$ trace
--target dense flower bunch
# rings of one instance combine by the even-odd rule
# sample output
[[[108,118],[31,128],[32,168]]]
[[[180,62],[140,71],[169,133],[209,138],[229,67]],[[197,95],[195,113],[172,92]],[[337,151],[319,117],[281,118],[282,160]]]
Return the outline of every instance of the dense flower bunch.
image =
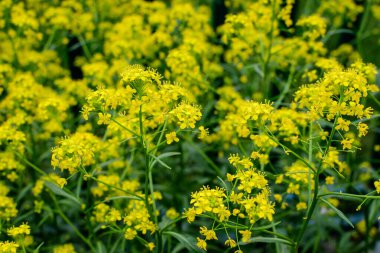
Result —
[[[196,217],[202,217],[214,220],[211,230],[204,226],[200,227],[200,233],[204,238],[197,237],[197,247],[207,250],[207,240],[219,240],[215,232],[220,230],[226,233],[226,239],[225,244],[231,248],[237,247],[239,240],[245,243],[250,241],[253,226],[261,219],[272,221],[274,212],[274,206],[269,199],[270,192],[268,187],[268,183],[263,173],[254,168],[252,163],[249,158],[241,158],[236,155],[234,155],[229,158],[230,163],[235,167],[237,173],[231,174],[227,174],[227,180],[232,183],[230,189],[216,187],[215,189],[205,186],[197,192],[192,193],[190,203],[192,207],[185,211],[185,215],[189,223],[193,222]],[[228,232],[232,228],[241,234],[241,238],[237,237],[237,242],[231,238]]]
[[[380,3],[376,0],[361,1],[347,0],[298,1],[294,0],[244,0],[192,1],[188,0],[78,1],[2,0],[0,8],[0,253],[37,252],[69,253],[84,252],[220,252],[316,252],[330,250],[336,252],[369,252],[378,240],[380,179],[376,157],[380,149],[378,141],[379,87],[377,50],[379,39]]]

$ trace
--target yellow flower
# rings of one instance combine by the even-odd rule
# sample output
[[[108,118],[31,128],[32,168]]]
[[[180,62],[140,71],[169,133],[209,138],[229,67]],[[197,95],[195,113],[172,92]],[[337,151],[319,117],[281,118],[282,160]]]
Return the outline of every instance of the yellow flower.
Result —
[[[13,227],[7,230],[7,234],[12,237],[15,237],[19,235],[29,235],[30,233],[30,226],[26,224],[23,224],[18,227]]]
[[[296,206],[296,208],[298,211],[307,209],[307,204],[304,202],[299,202]]]
[[[350,131],[349,130],[350,121],[346,120],[345,120],[341,117],[339,117],[337,121],[336,130]]]
[[[147,244],[147,246],[149,250],[149,251],[153,251],[155,247],[155,244],[152,242],[151,242]]]
[[[236,241],[234,241],[234,240],[230,238],[225,241],[225,245],[231,247],[229,248],[233,248],[237,246]]]
[[[329,185],[335,184],[334,183],[334,177],[330,176],[327,176],[325,179],[325,183]]]
[[[361,123],[361,121],[358,125],[357,129],[358,129],[359,134],[358,136],[360,137],[365,136],[368,132],[368,125],[364,123]]]
[[[67,184],[67,180],[64,178],[57,178],[56,182],[60,187],[61,188],[62,188]]]
[[[277,202],[281,202],[282,200],[282,195],[280,194],[274,194],[274,197]]]
[[[76,253],[75,249],[73,245],[74,244],[68,243],[66,244],[65,244],[54,247],[53,253]]]
[[[177,219],[175,218],[179,217],[180,214],[173,208],[171,208],[167,210],[166,215],[169,219]]]
[[[0,242],[0,252],[12,253],[16,253],[17,251],[17,249],[19,246],[20,245],[14,242],[11,242],[7,241],[5,242]]]
[[[204,126],[201,126],[198,128],[200,132],[199,133],[198,139],[199,137],[199,139],[203,139],[209,135],[208,129],[205,129]]]
[[[347,138],[341,141],[342,146],[343,144],[343,149],[352,149],[352,144],[354,140],[353,139],[349,139]]]
[[[165,135],[167,140],[167,144],[170,144],[174,142],[172,141],[177,142],[179,141],[179,139],[176,135],[176,132],[172,131],[174,132],[169,133]]]
[[[186,218],[187,216],[187,221],[190,223],[194,221],[195,220],[196,212],[194,208],[191,208],[187,210],[184,215],[185,215]]]
[[[252,234],[251,231],[247,230],[242,230],[238,232],[242,234],[242,242],[248,242],[250,239]]]
[[[374,182],[374,185],[378,194],[380,193],[380,178],[379,180]]]
[[[200,228],[200,234],[205,236],[206,238],[206,240],[218,240],[218,239],[214,230],[208,230],[207,227],[203,226],[201,227]]]
[[[99,120],[98,120],[97,124],[100,125],[107,125],[109,124],[111,120],[110,121],[111,117],[111,114],[105,113],[98,113]]]
[[[197,244],[196,242],[197,247],[198,247],[206,251],[207,251],[207,242],[205,240],[201,239],[198,237],[197,238]]]
[[[137,233],[136,230],[135,230],[131,228],[127,228],[127,229],[124,234],[125,239],[128,240],[132,240],[136,237]]]

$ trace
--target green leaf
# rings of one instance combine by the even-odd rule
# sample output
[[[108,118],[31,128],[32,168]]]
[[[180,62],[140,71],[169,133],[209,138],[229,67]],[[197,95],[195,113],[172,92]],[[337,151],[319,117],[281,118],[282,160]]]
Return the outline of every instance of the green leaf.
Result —
[[[354,226],[349,219],[345,216],[343,212],[342,212],[325,199],[321,198],[321,200],[329,206],[339,217],[345,221],[353,228],[354,228]]]
[[[276,226],[281,223],[280,220],[279,222],[275,222],[275,223],[263,226],[258,227],[254,227],[250,230],[255,231],[265,230]]]
[[[253,237],[255,238],[251,238],[248,242],[244,243],[239,242],[240,245],[244,244],[253,243],[258,243],[256,242],[263,243],[280,243],[289,245],[293,245],[294,244],[286,240],[278,238],[272,237]]]
[[[96,252],[97,253],[106,253],[107,251],[103,243],[99,241],[95,244],[97,245]]]
[[[73,201],[79,205],[81,205],[81,201],[73,195],[65,191],[55,184],[51,182],[45,182],[45,185],[55,194],[64,197]]]
[[[227,192],[228,190],[228,188],[225,182],[224,181],[221,177],[217,176],[218,180],[222,183],[222,185],[226,190]]]
[[[17,202],[18,202],[23,198],[25,197],[28,192],[33,186],[33,184],[31,183],[29,184],[21,190],[17,196],[16,201]]]
[[[196,242],[195,242],[194,238],[188,235],[185,235],[170,231],[164,232],[165,235],[169,235],[175,238],[182,244],[191,252],[205,253],[203,252],[206,252],[196,246]]]
[[[44,245],[44,242],[41,242],[37,247],[34,251],[33,249],[33,253],[39,253],[40,248]]]
[[[170,170],[172,169],[171,167],[166,164],[166,163],[161,160],[163,158],[171,157],[172,156],[179,155],[182,153],[176,152],[168,152],[164,153],[158,156],[155,156],[152,154],[149,155],[155,160],[151,165],[150,167],[153,168],[153,167],[156,163],[157,162],[163,166],[164,167]]]
[[[161,154],[156,158],[160,158],[158,159],[174,156],[182,154],[179,152],[167,152],[162,154]]]
[[[128,196],[125,195],[121,196],[117,196],[108,198],[101,202],[105,203],[113,200],[122,199],[129,199],[140,200],[141,202],[141,198],[139,198],[135,196]]]

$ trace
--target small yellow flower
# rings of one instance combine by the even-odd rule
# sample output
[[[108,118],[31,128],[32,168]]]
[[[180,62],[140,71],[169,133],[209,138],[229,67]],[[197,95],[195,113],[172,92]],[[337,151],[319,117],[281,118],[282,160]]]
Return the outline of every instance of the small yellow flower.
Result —
[[[218,239],[214,230],[208,230],[207,227],[203,226],[201,227],[200,228],[200,234],[205,236],[206,238],[206,240],[216,240]]]
[[[231,247],[229,248],[233,248],[237,246],[236,242],[232,239],[230,238],[225,241],[225,245]]]
[[[349,139],[347,138],[341,141],[342,146],[343,144],[343,149],[352,149],[352,144],[354,140],[353,139]]]
[[[185,215],[186,218],[187,216],[187,221],[190,223],[194,221],[195,220],[196,212],[194,208],[191,208],[187,210],[184,215]]]
[[[243,230],[238,232],[242,234],[242,242],[248,242],[250,239],[252,234],[251,231],[247,230]]]
[[[166,215],[169,219],[177,219],[175,218],[179,217],[180,214],[173,208],[171,208],[167,210]]]
[[[201,139],[203,139],[209,135],[208,129],[205,129],[204,126],[201,126],[197,129],[199,129],[199,134],[198,138]]]
[[[155,244],[152,242],[151,242],[147,244],[147,246],[149,250],[149,251],[153,251],[155,247]]]
[[[307,206],[305,202],[299,202],[296,206],[296,208],[298,211],[307,209]]]
[[[205,240],[201,239],[198,237],[197,238],[197,243],[196,245],[200,248],[206,251],[207,251],[207,242]]]
[[[64,178],[58,178],[56,181],[56,183],[61,187],[59,188],[63,188],[67,183],[67,180]]]
[[[365,136],[368,132],[368,125],[364,123],[360,123],[362,122],[359,123],[357,128],[359,133],[358,136],[360,137]]]
[[[174,132],[169,133],[165,135],[167,140],[167,144],[170,144],[174,142],[172,141],[177,142],[179,141],[179,139],[176,135],[176,132],[172,131]]]
[[[380,193],[380,179],[376,181],[375,180],[374,185],[378,194]]]
[[[98,113],[99,120],[98,120],[97,124],[100,125],[108,125],[110,123],[111,115],[112,114],[104,113]]]
[[[334,183],[334,177],[330,176],[327,176],[325,179],[325,183],[329,185],[335,184]]]
[[[18,227],[13,227],[7,230],[7,234],[12,237],[15,237],[21,235],[29,235],[30,233],[30,226],[26,224],[23,224]]]
[[[277,202],[281,202],[282,201],[282,197],[281,194],[274,194],[274,197]]]
[[[348,132],[346,131],[350,131],[349,130],[350,121],[346,120],[345,120],[341,117],[339,117],[337,121],[336,131],[337,130],[342,130]]]

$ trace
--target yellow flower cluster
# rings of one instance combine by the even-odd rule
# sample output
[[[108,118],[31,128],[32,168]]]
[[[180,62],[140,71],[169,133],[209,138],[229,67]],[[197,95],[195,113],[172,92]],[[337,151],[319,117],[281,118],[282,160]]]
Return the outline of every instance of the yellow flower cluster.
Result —
[[[7,241],[3,242],[0,241],[0,252],[9,253],[16,253],[18,248],[20,247],[17,243],[13,242],[11,242]]]
[[[23,224],[17,227],[14,227],[10,228],[7,230],[7,234],[12,237],[16,237],[20,235],[29,235],[30,233],[30,226],[26,224]]]
[[[53,252],[54,253],[75,253],[77,252],[74,247],[73,244],[68,243],[66,244],[65,244],[54,247]]]
[[[251,236],[251,230],[255,223],[261,219],[271,221],[273,220],[274,206],[269,199],[270,194],[268,183],[263,172],[258,171],[253,167],[253,163],[247,158],[241,158],[236,155],[234,155],[229,158],[230,163],[235,167],[236,171],[234,174],[227,174],[227,180],[231,182],[232,188],[230,191],[224,188],[212,188],[205,186],[197,192],[191,194],[191,207],[185,211],[185,215],[189,223],[193,222],[196,217],[204,217],[215,221],[214,222],[211,230],[204,226],[200,228],[200,233],[205,239],[197,238],[197,246],[202,249],[207,250],[207,240],[219,240],[214,230],[224,229],[227,234],[227,239],[224,244],[232,248],[237,246],[236,242],[230,236],[227,232],[228,227],[227,224],[235,219],[239,220],[239,224],[247,224],[241,220],[247,220],[249,224],[248,229],[238,231],[242,236],[242,242],[248,242]]]
[[[16,207],[16,204],[12,198],[7,196],[7,195],[9,192],[10,191],[9,188],[0,181],[0,219],[9,221],[11,218],[15,217],[18,213],[18,211]]]
[[[372,188],[380,194],[380,180],[373,182],[375,166],[359,162],[360,157],[352,154],[358,149],[368,152],[360,141],[376,125],[378,98],[369,93],[378,91],[375,65],[363,63],[364,44],[378,35],[378,28],[369,24],[379,20],[379,4],[373,1],[329,0],[298,2],[294,0],[246,0],[202,1],[182,0],[130,1],[108,0],[23,1],[1,0],[0,8],[0,252],[33,252],[50,250],[55,253],[108,251],[169,252],[174,249],[172,239],[183,241],[183,229],[193,230],[182,222],[196,223],[200,232],[188,241],[204,250],[219,250],[224,245],[240,253],[253,241],[252,236],[274,236],[258,239],[273,241],[277,251],[281,251],[284,241],[294,252],[310,250],[302,244],[311,220],[333,212],[339,204],[332,191],[339,189],[350,191],[345,185]],[[372,218],[358,224],[363,235],[373,225]],[[228,168],[226,154],[231,154],[228,159],[234,170],[226,175],[227,181],[221,178]],[[189,205],[183,216],[177,213],[187,201]],[[190,187],[197,190],[183,200]],[[355,43],[344,41],[348,32]],[[378,196],[358,196],[366,201]],[[272,198],[281,206],[276,212]],[[39,234],[35,243],[31,232]],[[212,177],[219,176],[220,186]],[[284,219],[279,224],[275,214]],[[289,213],[297,218],[287,220]],[[181,184],[169,185],[169,180]],[[57,236],[45,240],[51,233]],[[317,208],[327,208],[330,212],[322,211]]]
[[[64,138],[60,141],[58,146],[52,149],[52,158],[51,163],[54,168],[59,167],[62,171],[67,170],[71,173],[77,172],[80,166],[89,166],[95,164],[100,153],[106,149],[107,144],[103,142],[97,137],[90,133],[85,133],[78,132],[67,138]]]

